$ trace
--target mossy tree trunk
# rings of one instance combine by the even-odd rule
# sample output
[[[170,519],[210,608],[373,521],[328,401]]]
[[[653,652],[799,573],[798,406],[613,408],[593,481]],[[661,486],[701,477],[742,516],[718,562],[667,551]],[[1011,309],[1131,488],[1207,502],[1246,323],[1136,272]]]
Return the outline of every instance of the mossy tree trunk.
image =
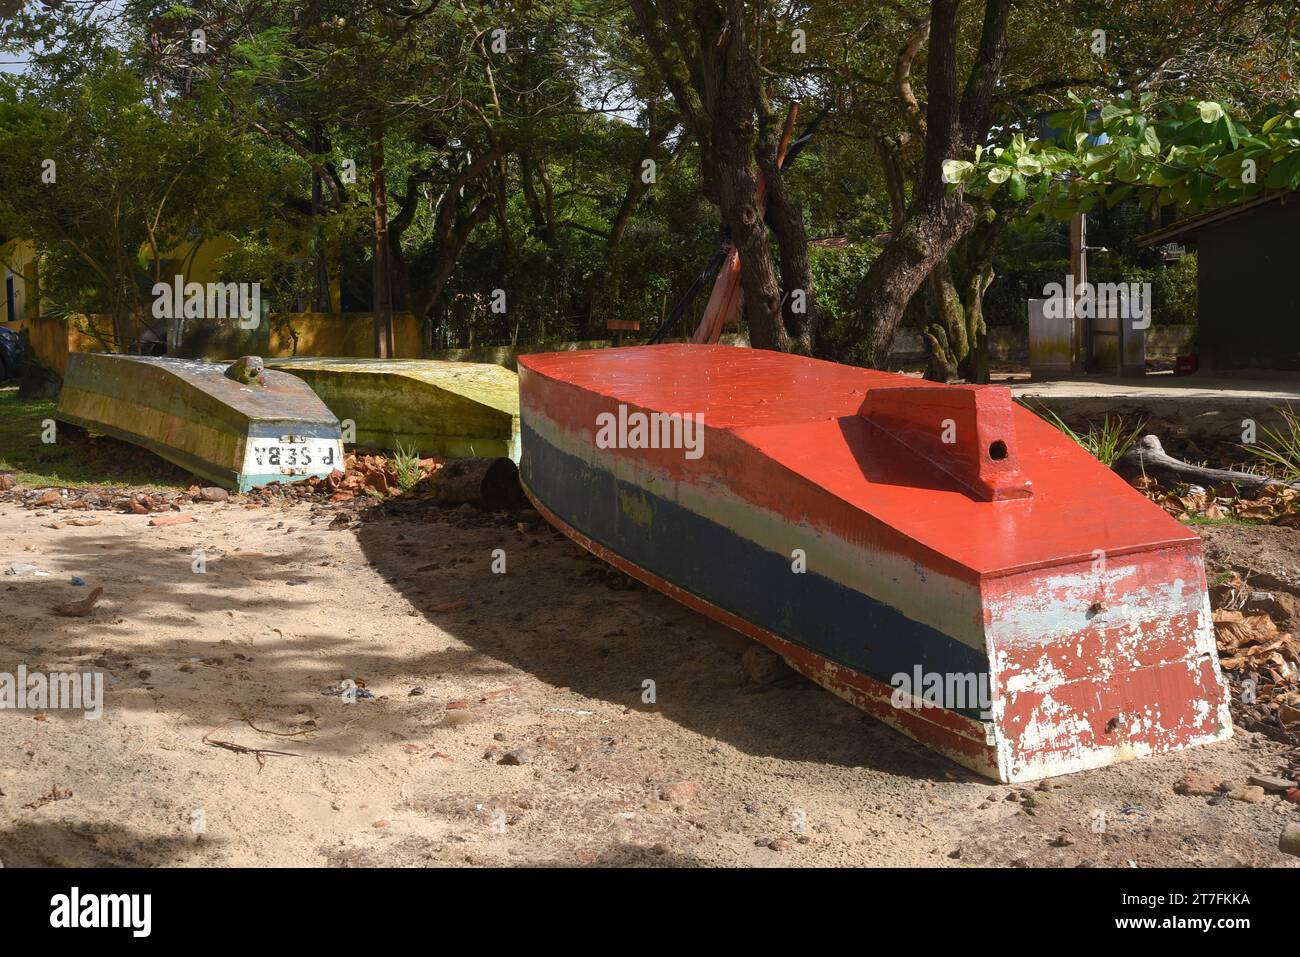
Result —
[[[926,378],[947,383],[961,378],[969,382],[988,382],[987,330],[983,309],[983,297],[994,278],[993,259],[1004,222],[1000,217],[991,221],[982,222],[944,259],[938,263],[927,278],[925,290],[927,312],[930,320],[922,332],[929,356]]]

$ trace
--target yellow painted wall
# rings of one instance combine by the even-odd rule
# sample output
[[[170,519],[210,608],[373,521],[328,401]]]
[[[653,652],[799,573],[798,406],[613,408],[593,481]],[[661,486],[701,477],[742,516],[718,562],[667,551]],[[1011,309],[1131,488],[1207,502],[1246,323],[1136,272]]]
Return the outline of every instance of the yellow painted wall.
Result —
[[[63,375],[69,352],[116,350],[110,315],[76,315],[63,318],[40,318],[34,291],[36,287],[36,245],[24,240],[12,240],[0,246],[0,320],[16,332],[26,328],[37,361]],[[303,313],[270,316],[268,357],[307,356],[374,357],[372,316],[368,313]],[[233,241],[226,237],[214,237],[195,246],[189,241],[164,254],[163,279],[169,282],[179,272],[186,282],[212,282],[220,280],[219,260],[233,248]],[[397,313],[394,318],[395,358],[419,358],[422,348],[420,324],[411,313]],[[4,279],[10,269],[15,276],[15,311],[25,316],[21,321],[9,316],[4,296]],[[331,300],[337,306],[341,292],[337,275],[331,281]],[[209,359],[234,358],[226,355],[207,355]]]
[[[210,239],[206,239],[195,248],[194,242],[188,241],[163,254],[164,260],[175,265],[171,267],[164,265],[162,281],[171,282],[178,269],[186,282],[194,281],[204,283],[216,281],[220,278],[218,260],[234,248],[234,241],[224,236],[218,236]]]
[[[301,313],[288,316],[272,315],[269,333],[270,342],[267,357],[309,356],[374,357],[372,316],[368,313],[351,313],[340,315]],[[111,317],[107,315],[76,315],[65,318],[40,317],[27,320],[26,325],[32,349],[40,363],[63,376],[69,352],[113,351],[114,346]],[[396,358],[418,358],[422,354],[419,324],[411,313],[400,313],[394,316]],[[298,333],[297,351],[289,331],[289,325]],[[212,360],[235,358],[227,355],[205,355]]]
[[[31,349],[40,363],[62,376],[65,371],[69,354],[73,352],[115,351],[111,316],[106,315],[74,315],[66,317],[31,317],[25,323]]]
[[[373,317],[368,313],[348,313],[337,315],[318,313],[299,313],[290,315],[273,315],[271,319],[269,356],[285,357],[294,356],[374,357]],[[394,314],[395,358],[417,358],[421,356],[422,344],[419,323],[410,312]],[[295,332],[297,336],[296,349],[294,339]]]
[[[62,377],[67,363],[69,339],[67,322],[63,319],[49,319],[37,318],[27,322],[26,327],[31,349],[40,364],[54,370]]]
[[[192,242],[186,242],[165,254],[164,258],[179,265],[185,281],[205,283],[221,281],[220,259],[235,248],[235,241],[225,235],[203,241],[196,251]],[[311,256],[310,250],[299,249],[285,237],[272,230],[271,235],[272,243],[283,252],[289,255]],[[332,309],[338,310],[341,299],[340,280],[336,269],[330,279],[330,299]],[[170,282],[175,274],[175,270],[164,268],[164,280]]]

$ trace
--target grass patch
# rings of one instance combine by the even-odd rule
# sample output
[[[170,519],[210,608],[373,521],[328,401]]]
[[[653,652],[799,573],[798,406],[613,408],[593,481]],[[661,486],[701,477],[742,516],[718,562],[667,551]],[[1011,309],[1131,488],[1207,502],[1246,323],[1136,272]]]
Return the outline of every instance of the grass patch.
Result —
[[[1132,425],[1122,416],[1106,415],[1100,425],[1091,424],[1085,433],[1076,433],[1052,409],[1024,402],[1025,406],[1066,435],[1108,467],[1112,467],[1135,443],[1141,435],[1147,420],[1141,420]]]
[[[41,440],[46,420],[53,420],[56,402],[48,400],[18,398],[16,386],[0,387],[0,471],[13,472],[17,484],[31,488],[55,486],[74,487],[131,485],[155,488],[186,488],[195,481],[187,471],[171,464],[144,449],[104,436],[96,436],[62,423],[56,423],[55,441],[47,444]]]
[[[1273,524],[1269,520],[1250,518],[1242,518],[1229,515],[1219,518],[1212,518],[1204,515],[1190,514],[1185,518],[1178,519],[1182,524],[1190,526],[1229,525],[1262,526]]]
[[[1265,427],[1261,428],[1265,442],[1243,446],[1251,455],[1256,457],[1269,473],[1289,483],[1300,482],[1300,415],[1290,408],[1276,410],[1282,417],[1284,423],[1275,430]]]
[[[407,450],[399,440],[392,456],[391,462],[399,487],[404,491],[408,491],[415,486],[422,476],[420,467],[418,450],[413,447]]]

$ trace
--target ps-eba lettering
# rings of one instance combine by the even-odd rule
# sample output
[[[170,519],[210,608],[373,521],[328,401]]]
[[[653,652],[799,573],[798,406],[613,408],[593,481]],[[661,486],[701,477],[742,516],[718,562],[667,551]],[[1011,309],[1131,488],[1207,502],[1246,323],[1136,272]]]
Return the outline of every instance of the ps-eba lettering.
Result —
[[[81,894],[78,887],[73,886],[69,894],[56,894],[51,899],[50,925],[54,928],[130,928],[136,938],[148,937],[151,932],[151,894]]]
[[[643,449],[684,449],[686,459],[697,460],[703,456],[704,432],[704,413],[630,412],[625,404],[620,403],[617,416],[610,411],[597,414],[595,443],[598,448]]]

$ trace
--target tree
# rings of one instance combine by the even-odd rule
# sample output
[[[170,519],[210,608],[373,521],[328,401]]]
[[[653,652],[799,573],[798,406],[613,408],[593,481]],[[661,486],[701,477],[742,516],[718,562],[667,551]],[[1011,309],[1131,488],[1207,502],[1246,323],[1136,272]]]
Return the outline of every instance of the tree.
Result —
[[[871,89],[892,90],[895,109],[908,119],[902,129],[872,119],[870,137],[879,155],[894,214],[894,239],[870,268],[859,290],[857,326],[865,341],[854,357],[883,368],[908,299],[923,287],[929,319],[925,333],[930,348],[932,376],[972,375],[981,359],[972,349],[983,325],[982,296],[992,279],[991,260],[1015,200],[998,197],[998,209],[979,209],[942,183],[942,160],[991,146],[995,124],[1003,140],[1014,132],[1036,131],[1037,116],[1068,94],[1113,98],[1128,89],[1159,97],[1195,88],[1258,101],[1295,95],[1294,49],[1286,38],[1294,36],[1296,14],[1271,0],[1233,0],[1213,5],[1118,0],[1114,3],[1020,3],[1012,15],[1008,4],[985,3],[977,42],[971,45],[955,14],[958,4],[930,4],[929,17],[913,18],[890,76],[856,90],[878,117],[891,98],[871,94]],[[970,65],[960,103],[954,94],[952,62],[965,45]],[[924,107],[912,87],[913,67],[923,53],[927,59]],[[948,154],[940,155],[944,136],[935,137],[933,114],[937,111],[949,136]],[[906,19],[907,8],[893,3],[889,7]]]
[[[994,95],[1006,58],[1010,0],[986,0],[978,50],[964,82],[960,82],[957,54],[959,0],[932,0],[930,7],[926,82],[927,100],[924,110],[924,147],[918,180],[892,241],[870,267],[859,289],[857,307],[869,332],[864,352],[868,365],[884,367],[903,312],[914,293],[959,240],[976,225],[975,211],[958,192],[946,190],[943,173],[944,159],[971,151],[986,139],[993,117]]]
[[[944,162],[944,175],[952,193],[968,193],[990,201],[1005,194],[1014,200],[1033,199],[1024,214],[1066,218],[1076,212],[1088,212],[1100,204],[1112,206],[1132,195],[1149,208],[1173,205],[1186,215],[1262,195],[1266,192],[1300,189],[1300,111],[1278,112],[1252,125],[1233,118],[1227,105],[1213,101],[1156,104],[1154,94],[1123,98],[1095,109],[1075,97],[1076,108],[1052,116],[1062,133],[1060,139],[1030,140],[1017,134],[1004,146],[976,150],[971,160],[952,158]]]
[[[36,61],[26,73],[0,81],[0,148],[7,160],[0,168],[0,232],[32,240],[47,251],[68,253],[82,264],[81,276],[62,287],[47,282],[44,294],[57,300],[69,292],[111,314],[116,348],[135,348],[145,327],[164,338],[144,306],[153,283],[171,279],[163,273],[166,254],[190,238],[245,227],[280,184],[255,144],[224,129],[214,97],[167,102],[163,111],[155,109],[137,72],[118,50],[88,41],[74,53],[84,68],[75,80],[65,76],[63,60]]]
[[[681,116],[700,148],[705,169],[706,194],[720,206],[723,224],[740,255],[742,285],[751,343],[758,348],[811,351],[818,322],[802,210],[787,188],[777,157],[784,124],[759,81],[765,69],[760,47],[750,33],[743,0],[693,3],[688,13],[686,0],[630,0],[641,33]],[[780,276],[778,280],[767,227],[771,227],[780,255]],[[766,211],[760,208],[757,166],[766,186]]]

